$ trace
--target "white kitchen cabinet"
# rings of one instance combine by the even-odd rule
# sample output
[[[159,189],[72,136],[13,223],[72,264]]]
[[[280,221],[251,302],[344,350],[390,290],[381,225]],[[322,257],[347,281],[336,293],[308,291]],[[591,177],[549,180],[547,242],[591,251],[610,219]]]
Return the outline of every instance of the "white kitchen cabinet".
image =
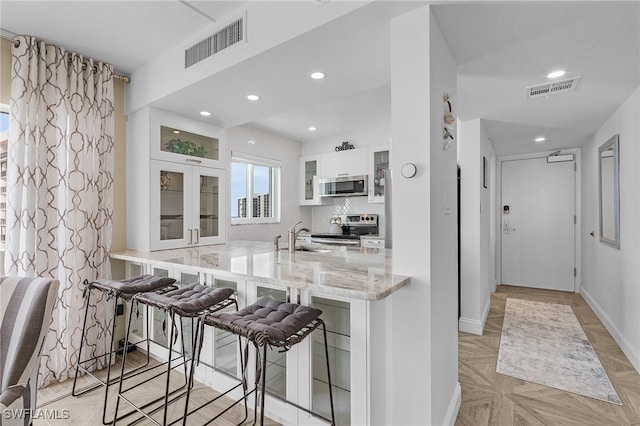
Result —
[[[367,159],[368,149],[354,149],[352,150],[347,150],[334,152],[323,155],[322,160],[321,178],[333,178],[347,176],[359,176],[368,174]]]
[[[389,169],[390,159],[390,151],[389,146],[386,145],[369,147],[369,203],[384,203],[385,191],[385,179],[384,170]]]
[[[151,157],[153,159],[206,167],[225,168],[221,155],[224,151],[223,140],[223,129],[188,119],[161,110],[153,110],[151,117],[150,141]]]
[[[227,165],[224,155],[223,128],[189,119],[166,111],[145,107],[129,115],[127,123],[127,180],[126,194],[127,248],[146,251],[209,244],[226,243],[225,234],[228,212],[225,207],[226,197],[225,178]],[[200,152],[204,157],[174,153],[162,149],[171,139],[171,134],[194,142],[198,146],[206,146]],[[170,183],[174,186],[165,190],[160,189]],[[208,190],[213,186],[218,186],[216,191]]]
[[[225,178],[223,170],[162,161],[152,160],[151,169],[151,213],[149,221],[152,250],[157,250],[193,246],[221,243],[225,242],[225,230],[223,218],[226,211],[224,198]]]
[[[374,237],[370,236],[361,236],[360,241],[361,247],[366,248],[385,248],[385,241],[383,237],[377,237],[379,236]]]
[[[322,156],[310,156],[308,157],[301,157],[299,161],[299,205],[318,205],[322,203],[322,200],[319,194],[318,178],[322,163]]]

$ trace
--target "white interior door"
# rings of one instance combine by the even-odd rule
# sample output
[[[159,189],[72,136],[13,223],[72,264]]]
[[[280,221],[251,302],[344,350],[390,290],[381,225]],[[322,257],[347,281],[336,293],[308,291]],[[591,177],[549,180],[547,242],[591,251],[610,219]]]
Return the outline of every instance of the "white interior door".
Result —
[[[575,271],[575,161],[548,163],[545,158],[502,161],[502,222],[501,226],[502,246],[502,283],[522,286],[569,291],[574,291]]]

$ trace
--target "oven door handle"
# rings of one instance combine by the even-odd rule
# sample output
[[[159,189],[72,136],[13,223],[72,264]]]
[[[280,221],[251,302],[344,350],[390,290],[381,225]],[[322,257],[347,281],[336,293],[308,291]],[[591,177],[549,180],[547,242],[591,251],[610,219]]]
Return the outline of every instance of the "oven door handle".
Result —
[[[333,245],[359,245],[360,241],[355,239],[351,240],[345,240],[326,238],[312,238],[312,243],[330,244]]]

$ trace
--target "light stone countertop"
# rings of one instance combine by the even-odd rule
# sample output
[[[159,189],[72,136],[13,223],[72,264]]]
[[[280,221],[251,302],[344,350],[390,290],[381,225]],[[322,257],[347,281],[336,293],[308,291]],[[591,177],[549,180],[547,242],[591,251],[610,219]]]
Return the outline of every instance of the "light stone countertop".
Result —
[[[276,253],[272,243],[248,241],[233,241],[226,244],[147,252],[149,251],[126,250],[114,252],[110,255],[114,259],[136,262],[151,263],[156,266],[169,268],[180,267],[186,270],[216,274],[231,278],[246,279],[257,282],[312,291],[329,296],[336,296],[367,300],[381,300],[410,282],[410,277],[392,274],[392,250],[387,249],[355,248],[336,247],[324,252],[297,251],[293,254],[284,249]]]

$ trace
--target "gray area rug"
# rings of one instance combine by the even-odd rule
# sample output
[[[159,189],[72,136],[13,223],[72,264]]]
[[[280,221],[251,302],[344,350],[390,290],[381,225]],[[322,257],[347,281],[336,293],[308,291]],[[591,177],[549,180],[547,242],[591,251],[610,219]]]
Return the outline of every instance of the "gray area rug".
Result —
[[[594,350],[578,321],[570,306],[507,298],[496,372],[506,375],[615,404],[622,405],[620,400]]]

